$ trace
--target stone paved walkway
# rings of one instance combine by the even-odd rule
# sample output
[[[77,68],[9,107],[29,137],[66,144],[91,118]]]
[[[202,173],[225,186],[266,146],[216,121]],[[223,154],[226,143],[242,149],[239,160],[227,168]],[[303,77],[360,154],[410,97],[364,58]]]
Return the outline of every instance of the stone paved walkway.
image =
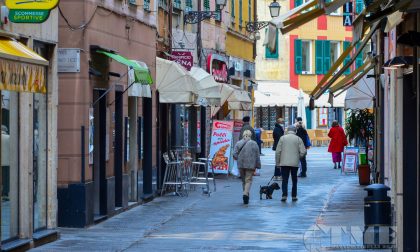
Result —
[[[274,164],[274,152],[268,149],[264,149],[262,176],[255,177],[249,205],[242,205],[241,180],[232,177],[220,176],[217,180],[217,191],[209,197],[201,194],[199,189],[186,197],[167,196],[157,198],[151,202],[137,207],[116,216],[104,222],[86,229],[61,229],[61,239],[32,251],[236,251],[356,251],[360,250],[361,242],[360,232],[353,235],[349,232],[342,232],[339,238],[331,236],[331,232],[326,231],[320,236],[314,236],[314,227],[322,227],[324,231],[340,227],[363,230],[363,198],[366,192],[358,185],[357,175],[342,175],[339,170],[333,170],[330,157],[325,148],[311,148],[308,155],[308,178],[298,179],[298,201],[292,203],[290,199],[285,203],[280,202],[281,191],[275,191],[273,200],[259,199],[259,185],[265,185],[273,174]]]

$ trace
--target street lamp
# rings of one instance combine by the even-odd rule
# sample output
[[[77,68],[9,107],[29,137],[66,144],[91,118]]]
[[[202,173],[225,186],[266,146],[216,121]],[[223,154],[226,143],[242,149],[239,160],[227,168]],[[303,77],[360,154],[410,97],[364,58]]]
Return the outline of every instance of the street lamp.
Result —
[[[222,10],[226,5],[227,0],[216,0],[216,4],[219,8],[219,10],[213,11],[190,11],[184,15],[184,22],[190,24],[195,24],[200,22],[206,19],[215,18],[219,17],[222,13],[221,12]]]
[[[246,25],[246,31],[250,33],[251,33],[250,38],[252,39],[256,38],[256,40],[260,39],[260,34],[258,31],[268,26],[270,22],[266,21],[256,21],[252,22],[247,22]],[[269,6],[270,14],[272,18],[274,18],[279,16],[281,6],[280,5],[277,1],[278,0],[273,0],[273,1]],[[252,34],[252,38],[251,37]]]
[[[278,17],[280,13],[280,9],[281,7],[279,3],[274,0],[273,1],[269,6],[270,14],[272,18]]]

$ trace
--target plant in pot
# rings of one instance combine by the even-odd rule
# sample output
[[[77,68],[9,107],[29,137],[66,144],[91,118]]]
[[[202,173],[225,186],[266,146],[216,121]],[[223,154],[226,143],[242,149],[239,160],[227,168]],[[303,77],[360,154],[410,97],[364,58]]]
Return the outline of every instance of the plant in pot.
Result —
[[[360,149],[363,148],[365,149],[365,154],[360,156],[359,164],[358,168],[359,180],[360,185],[366,185],[370,183],[370,167],[368,161],[369,140],[373,139],[374,133],[374,115],[367,109],[362,110],[352,110],[350,116],[346,120],[345,130],[350,143],[354,143],[354,146],[358,146]]]

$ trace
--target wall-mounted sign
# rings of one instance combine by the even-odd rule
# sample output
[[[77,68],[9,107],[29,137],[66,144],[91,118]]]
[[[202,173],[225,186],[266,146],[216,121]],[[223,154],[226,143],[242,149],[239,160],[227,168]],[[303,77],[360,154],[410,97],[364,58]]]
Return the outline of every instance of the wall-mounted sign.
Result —
[[[5,5],[10,9],[9,14],[9,18],[11,22],[18,23],[41,23],[47,20],[49,16],[50,10],[54,8],[59,4],[59,0],[6,0]]]
[[[216,82],[227,83],[228,81],[228,72],[227,65],[224,58],[222,56],[214,54],[209,54],[207,58],[207,70],[214,78]]]
[[[347,2],[343,7],[343,26],[352,26],[353,22],[353,3],[351,2]]]
[[[54,8],[58,5],[59,1],[60,0],[6,0],[5,2],[6,6],[10,9],[34,10],[50,10]]]
[[[193,65],[193,57],[192,52],[188,51],[173,51],[171,55],[172,61],[176,62],[181,65],[189,71],[190,71]]]
[[[76,48],[59,48],[58,51],[58,64],[57,62],[58,68],[58,72],[72,73],[76,73],[80,72],[80,49]]]

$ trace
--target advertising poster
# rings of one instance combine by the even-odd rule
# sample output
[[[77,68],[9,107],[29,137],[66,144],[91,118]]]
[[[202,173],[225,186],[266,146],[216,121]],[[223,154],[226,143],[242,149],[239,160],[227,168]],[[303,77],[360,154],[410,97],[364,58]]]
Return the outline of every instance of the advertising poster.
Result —
[[[344,152],[344,164],[342,170],[342,172],[347,173],[355,173],[358,163],[358,158],[357,160],[358,152],[358,148],[351,147],[347,147]]]
[[[234,122],[232,121],[214,121],[212,130],[211,139],[210,151],[211,165],[215,173],[224,174],[228,174],[229,170],[229,162],[231,155],[231,149],[233,128]],[[211,167],[208,171],[211,172]]]

